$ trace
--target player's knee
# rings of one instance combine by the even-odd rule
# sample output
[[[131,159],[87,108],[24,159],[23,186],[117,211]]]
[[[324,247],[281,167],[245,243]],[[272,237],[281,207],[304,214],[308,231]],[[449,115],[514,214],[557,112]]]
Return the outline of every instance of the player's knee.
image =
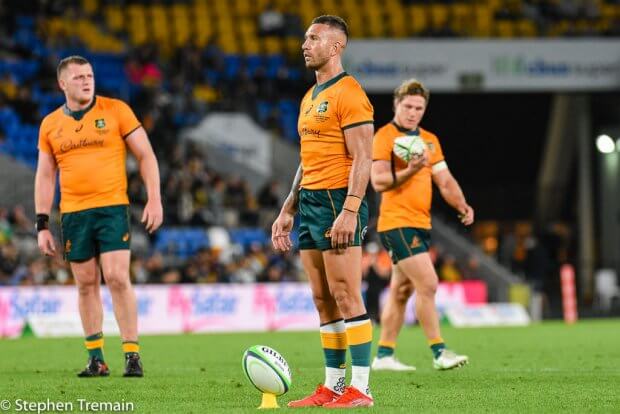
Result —
[[[96,272],[91,274],[84,274],[76,275],[76,283],[78,290],[79,295],[86,295],[93,294],[97,293],[99,286],[99,280]]]
[[[339,287],[332,290],[332,295],[338,307],[342,312],[347,313],[347,310],[351,308],[355,304],[356,296],[349,291],[346,287]]]
[[[77,285],[78,295],[82,296],[98,295],[98,284],[90,281],[86,283],[82,282],[78,282]]]
[[[417,288],[417,295],[421,296],[430,297],[434,297],[436,293],[438,284],[435,280],[435,282],[431,282],[422,284]]]
[[[396,301],[402,304],[407,302],[409,298],[412,294],[414,289],[412,285],[410,284],[405,284],[400,286],[396,289],[395,296]]]
[[[313,294],[313,300],[317,310],[321,311],[326,309],[330,306],[329,305],[330,300],[323,295],[321,294]]]
[[[333,298],[320,294],[313,294],[313,300],[317,310],[320,315],[331,315],[337,310],[337,306],[333,299]]]
[[[106,275],[105,279],[108,286],[110,290],[114,290],[116,291],[129,289],[131,287],[128,275],[124,274],[120,272],[111,272]]]

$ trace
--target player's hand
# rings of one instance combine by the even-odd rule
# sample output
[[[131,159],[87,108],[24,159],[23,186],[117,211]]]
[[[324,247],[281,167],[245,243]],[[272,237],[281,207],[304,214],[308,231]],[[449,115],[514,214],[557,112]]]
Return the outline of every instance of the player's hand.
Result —
[[[144,223],[146,230],[150,233],[152,233],[158,229],[161,225],[163,221],[163,209],[161,201],[157,201],[149,200],[145,206],[141,220],[142,223]]]
[[[413,158],[408,162],[407,168],[412,175],[416,173],[429,164],[428,152],[426,150],[421,157]]]
[[[341,253],[354,242],[355,235],[355,231],[357,224],[357,214],[343,209],[341,212],[333,223],[331,230],[331,242],[332,248],[337,249],[339,253]]]
[[[281,251],[287,251],[291,248],[292,244],[290,238],[290,233],[293,227],[294,221],[294,215],[285,212],[281,212],[274,222],[272,226],[272,233],[271,237],[272,243],[275,249]]]
[[[56,252],[55,244],[54,239],[52,235],[50,230],[46,229],[38,232],[38,246],[40,250],[44,255],[49,256],[54,256]]]
[[[474,211],[472,207],[466,204],[465,205],[459,208],[459,218],[462,224],[466,226],[467,226],[471,225],[474,221]]]

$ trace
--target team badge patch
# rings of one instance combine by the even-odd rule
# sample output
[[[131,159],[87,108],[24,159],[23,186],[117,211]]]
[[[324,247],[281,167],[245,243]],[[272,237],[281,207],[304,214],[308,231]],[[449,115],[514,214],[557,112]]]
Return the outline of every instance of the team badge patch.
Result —
[[[410,245],[411,248],[417,248],[421,246],[421,242],[419,238],[416,236],[414,236],[414,237],[411,244]]]
[[[99,119],[95,120],[95,126],[97,129],[101,129],[105,128],[106,124],[104,119]]]
[[[321,114],[326,112],[328,108],[328,101],[324,101],[318,105],[317,109],[317,113]]]

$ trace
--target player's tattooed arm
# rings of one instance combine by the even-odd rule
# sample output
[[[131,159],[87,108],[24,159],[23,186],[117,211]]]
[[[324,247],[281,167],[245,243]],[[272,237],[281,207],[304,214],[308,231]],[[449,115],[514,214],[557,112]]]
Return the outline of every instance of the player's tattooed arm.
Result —
[[[292,247],[292,243],[290,237],[294,222],[294,216],[298,209],[300,185],[303,174],[302,165],[300,164],[297,170],[291,189],[284,203],[278,216],[272,226],[272,242],[275,249],[282,251],[289,251]]]
[[[299,197],[300,185],[303,175],[303,168],[300,162],[297,170],[292,184],[291,189],[283,205],[282,210],[290,213],[294,214],[298,211]]]

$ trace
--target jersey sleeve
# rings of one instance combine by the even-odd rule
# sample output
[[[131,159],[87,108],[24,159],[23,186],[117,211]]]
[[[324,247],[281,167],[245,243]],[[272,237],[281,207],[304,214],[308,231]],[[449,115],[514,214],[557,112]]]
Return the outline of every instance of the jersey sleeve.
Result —
[[[392,146],[390,138],[388,134],[384,132],[384,129],[380,129],[375,135],[373,139],[373,152],[372,157],[373,161],[380,160],[391,161]]]
[[[120,135],[125,139],[131,133],[141,126],[141,124],[138,120],[133,111],[125,102],[118,100],[115,101]]]
[[[45,118],[41,124],[39,129],[38,148],[39,150],[53,155],[53,150],[49,141],[49,135],[50,131],[49,128],[48,123]]]
[[[440,162],[444,161],[444,157],[443,152],[441,146],[437,137],[433,135],[430,139],[430,143],[429,147],[430,153],[429,161],[432,166]]]
[[[345,89],[339,94],[338,111],[341,130],[343,130],[365,124],[372,124],[374,110],[366,94],[360,86],[356,84],[357,85]]]

